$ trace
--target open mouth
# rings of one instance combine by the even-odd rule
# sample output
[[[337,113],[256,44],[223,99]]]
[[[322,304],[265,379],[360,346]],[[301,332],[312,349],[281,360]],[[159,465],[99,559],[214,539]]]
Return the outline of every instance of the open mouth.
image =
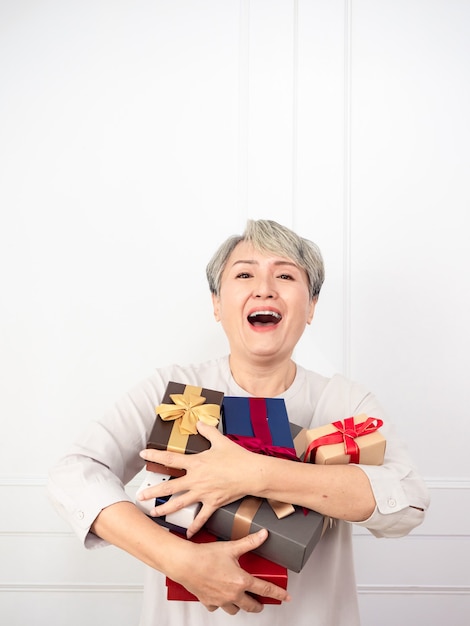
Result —
[[[250,324],[257,327],[266,326],[273,326],[277,324],[281,321],[282,317],[280,313],[274,311],[268,310],[260,310],[252,313],[248,316],[248,320]]]

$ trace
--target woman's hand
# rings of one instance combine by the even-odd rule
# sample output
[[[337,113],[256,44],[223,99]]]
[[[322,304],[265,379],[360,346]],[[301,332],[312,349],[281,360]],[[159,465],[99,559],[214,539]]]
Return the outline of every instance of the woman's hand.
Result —
[[[240,567],[238,560],[244,553],[255,549],[266,540],[267,531],[263,530],[236,541],[215,541],[208,543],[195,543],[169,532],[151,520],[129,501],[121,501],[106,507],[100,512],[92,526],[92,533],[125,550],[151,567],[162,572],[173,580],[181,584],[192,593],[211,611],[220,607],[232,615],[241,610],[258,613],[263,607],[250,593],[283,601],[291,599],[286,591],[275,585],[254,577]]]
[[[262,456],[249,452],[220,433],[216,427],[197,422],[198,431],[211,442],[211,448],[204,452],[188,455],[177,453],[147,449],[141,452],[141,457],[148,461],[159,463],[169,467],[186,469],[185,476],[166,481],[159,485],[145,489],[139,495],[140,500],[169,496],[181,492],[179,496],[166,503],[154,508],[150,515],[161,516],[174,512],[196,502],[203,503],[200,511],[188,529],[186,536],[190,537],[202,527],[216,509],[247,495],[255,495],[253,489],[254,481],[261,471],[262,465]]]
[[[194,594],[209,611],[213,611],[220,607],[232,615],[237,613],[240,609],[249,612],[259,612],[263,610],[264,606],[249,594],[273,598],[282,601],[291,600],[287,591],[271,583],[264,581],[253,576],[241,568],[238,561],[241,555],[256,548],[264,542],[268,534],[266,530],[262,530],[236,541],[218,541],[200,544],[189,542],[183,547],[181,563],[176,553],[174,573],[171,571],[170,577],[182,584],[187,590]],[[189,561],[187,550],[191,550],[191,556]]]

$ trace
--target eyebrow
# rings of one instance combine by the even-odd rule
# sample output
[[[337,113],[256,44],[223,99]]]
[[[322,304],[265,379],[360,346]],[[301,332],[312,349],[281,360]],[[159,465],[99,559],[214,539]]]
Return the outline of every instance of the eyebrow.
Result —
[[[292,261],[284,260],[277,260],[279,261],[274,261],[274,265],[277,266],[287,265],[292,267],[299,268],[299,266],[293,262]],[[233,262],[232,267],[233,267],[238,264],[259,265],[258,261],[254,260],[245,260],[241,259]]]

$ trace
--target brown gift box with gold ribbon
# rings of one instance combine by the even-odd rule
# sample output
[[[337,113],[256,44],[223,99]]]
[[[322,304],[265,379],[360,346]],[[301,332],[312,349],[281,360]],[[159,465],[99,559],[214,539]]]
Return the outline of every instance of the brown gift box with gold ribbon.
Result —
[[[204,437],[198,433],[196,426],[198,419],[212,425],[217,425],[219,421],[222,402],[224,396],[223,392],[170,381],[167,386],[162,402],[156,409],[157,416],[147,444],[147,448],[162,450],[168,450],[184,454],[190,454],[202,452],[210,447],[210,442]],[[184,470],[169,468],[153,462],[147,462],[147,470],[177,476],[184,474]]]

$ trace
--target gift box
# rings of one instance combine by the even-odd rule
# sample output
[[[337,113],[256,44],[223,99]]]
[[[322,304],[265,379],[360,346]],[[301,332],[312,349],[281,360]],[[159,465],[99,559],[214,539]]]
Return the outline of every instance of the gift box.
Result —
[[[382,465],[385,453],[386,441],[378,429],[383,425],[383,421],[377,418],[369,417],[363,413],[340,421],[305,431],[304,435],[305,455],[303,461],[319,464],[338,464],[359,463],[369,465]]]
[[[254,452],[293,460],[297,460],[290,426],[284,400],[277,398],[260,398],[225,396],[222,406],[222,421],[224,434],[244,447]]]
[[[158,506],[178,496],[183,492],[179,492],[169,496],[144,500],[135,499],[135,503],[138,508],[152,519],[161,525],[181,532],[185,532],[195,518],[201,507],[201,503],[194,503],[164,516],[154,517],[149,515],[154,506]],[[147,471],[139,488],[136,493],[136,497],[142,491],[150,487],[158,485],[174,478],[166,473],[159,473],[152,471]]]
[[[237,539],[265,528],[269,533],[268,537],[264,543],[252,552],[295,572],[300,572],[322,536],[324,528],[324,516],[314,511],[295,506],[293,513],[286,517],[279,519],[266,499],[248,496],[224,506],[215,511],[206,523],[205,528],[216,536],[226,540]]]
[[[199,420],[216,426],[219,422],[222,402],[224,396],[222,392],[171,381],[167,387],[162,402],[156,409],[157,416],[146,447],[161,450],[168,450],[184,454],[198,453],[210,448],[210,442],[197,431],[196,425]],[[165,473],[175,477],[184,474],[184,470],[173,468],[169,468],[154,462],[147,462],[147,470]]]
[[[322,535],[324,522],[324,517],[319,513],[286,503],[248,496],[216,510],[206,523],[205,528],[215,535],[225,540],[236,539],[265,528],[270,532],[266,541],[253,552],[257,555],[295,572],[299,572],[305,564]],[[293,435],[303,430],[299,427],[289,425],[284,399],[275,399],[232,397],[225,396],[223,403],[222,417],[224,433],[241,445],[254,452],[298,461],[294,446]]]
[[[286,568],[271,562],[251,552],[247,552],[239,558],[240,566],[246,571],[256,577],[266,581],[271,582],[282,588],[287,589],[288,575]],[[167,595],[167,600],[192,601],[197,601],[197,597],[192,594],[182,585],[166,577]],[[200,543],[205,543],[218,540],[215,536],[203,530],[195,535],[191,540]],[[281,601],[271,598],[252,594],[261,604],[281,604]]]

